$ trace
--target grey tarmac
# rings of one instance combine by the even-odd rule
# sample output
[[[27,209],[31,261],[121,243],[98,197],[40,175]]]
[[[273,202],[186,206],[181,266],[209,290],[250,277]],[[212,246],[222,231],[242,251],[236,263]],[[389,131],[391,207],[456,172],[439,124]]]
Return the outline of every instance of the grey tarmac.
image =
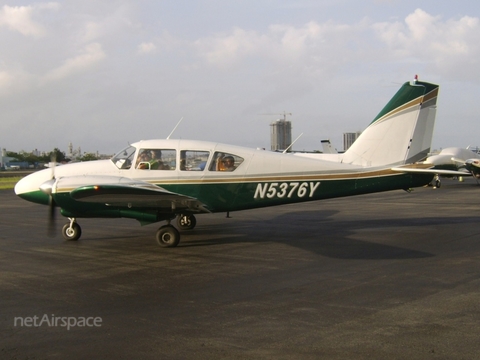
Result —
[[[7,359],[311,359],[480,359],[480,188],[472,178],[462,182],[445,179],[440,189],[420,188],[410,193],[398,191],[231,213],[229,219],[223,214],[200,215],[195,230],[182,232],[182,240],[177,248],[167,249],[158,247],[154,239],[157,225],[141,226],[132,219],[78,219],[84,233],[78,242],[64,241],[59,232],[66,219],[57,214],[57,237],[47,236],[48,208],[18,199],[11,190],[0,192],[0,359]],[[73,319],[75,326],[63,326],[62,319]],[[100,319],[99,326],[92,326],[94,317]]]

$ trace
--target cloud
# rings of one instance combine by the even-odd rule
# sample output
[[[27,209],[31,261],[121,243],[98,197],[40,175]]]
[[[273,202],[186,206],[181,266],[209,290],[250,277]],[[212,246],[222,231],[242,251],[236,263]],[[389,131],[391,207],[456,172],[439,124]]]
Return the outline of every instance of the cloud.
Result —
[[[55,10],[59,8],[58,3],[48,3],[35,6],[12,6],[4,5],[0,11],[0,27],[5,27],[13,31],[17,31],[26,36],[39,37],[43,37],[46,33],[46,28],[32,19],[36,11],[46,9],[51,10]]]
[[[145,43],[141,43],[138,47],[138,51],[137,49],[138,54],[146,54],[154,52],[157,48],[155,44],[151,42],[147,43],[143,42]]]
[[[440,16],[432,15],[421,9],[417,9],[400,21],[379,22],[373,23],[366,18],[356,23],[347,24],[330,21],[322,23],[311,21],[301,26],[273,24],[264,32],[254,31],[237,27],[229,33],[218,34],[198,39],[193,44],[198,56],[207,64],[223,69],[237,69],[242,66],[249,66],[249,60],[254,60],[257,64],[268,63],[271,71],[286,67],[307,72],[311,75],[322,76],[349,64],[356,64],[360,62],[381,63],[394,63],[417,62],[426,67],[430,67],[449,78],[460,72],[463,77],[471,77],[473,72],[479,81],[480,75],[476,70],[480,57],[480,18],[467,16],[445,20]]]
[[[311,21],[301,26],[278,24],[270,25],[265,32],[252,31],[239,28],[235,28],[230,34],[217,34],[213,36],[198,39],[194,44],[198,56],[205,61],[208,65],[228,70],[234,69],[249,68],[253,63],[255,68],[262,67],[266,70],[263,74],[280,74],[280,76],[288,74],[295,78],[300,76],[307,81],[311,78],[323,78],[328,74],[355,59],[358,60],[359,54],[364,58],[366,51],[360,54],[357,47],[351,47],[352,42],[359,44],[365,41],[364,38],[368,25],[364,20],[353,24],[344,24],[332,21],[322,23]]]
[[[202,38],[195,41],[194,45],[198,52],[199,56],[205,59],[208,63],[222,67],[229,67],[243,60],[246,56],[262,52],[265,46],[270,46],[270,42],[268,36],[259,34],[254,31],[249,31],[239,28],[234,28],[232,34],[225,35],[221,34],[215,35],[211,37]]]
[[[10,88],[14,83],[14,76],[11,74],[5,71],[0,71],[0,93],[2,93]]]
[[[119,34],[125,29],[131,30],[139,27],[140,26],[131,20],[130,6],[127,4],[123,4],[107,15],[102,17],[98,16],[96,19],[87,21],[84,25],[84,28],[80,35],[81,42],[88,43],[98,41],[102,38],[102,39],[110,37],[118,38]]]
[[[479,18],[466,16],[459,19],[444,20],[439,16],[433,16],[421,9],[417,9],[406,17],[404,22],[385,22],[373,24],[372,28],[382,43],[387,47],[390,57],[396,57],[400,59],[415,59],[420,62],[433,66],[435,70],[448,77],[454,76],[475,77],[480,80],[478,73],[475,68],[478,67],[480,54],[480,23]]]
[[[224,35],[219,34],[197,40],[194,44],[200,57],[204,59],[207,63],[216,66],[230,68],[239,64],[248,57],[267,61],[270,63],[279,65],[283,67],[298,63],[308,64],[313,62],[318,64],[328,60],[328,56],[338,58],[339,49],[349,41],[349,37],[355,36],[354,30],[358,25],[347,25],[330,22],[322,24],[312,21],[300,27],[278,24],[271,25],[265,33],[250,31],[239,28],[233,29],[232,33]]]
[[[66,60],[64,64],[56,69],[52,70],[45,75],[43,79],[45,81],[52,81],[59,80],[85,70],[86,69],[103,60],[106,56],[103,50],[101,45],[98,43],[93,43],[85,46],[83,53],[75,57]]]
[[[0,97],[10,96],[14,96],[20,92],[27,91],[32,88],[36,86],[36,78],[30,74],[26,72],[19,66],[15,66],[8,68],[2,65],[3,69],[0,69]]]

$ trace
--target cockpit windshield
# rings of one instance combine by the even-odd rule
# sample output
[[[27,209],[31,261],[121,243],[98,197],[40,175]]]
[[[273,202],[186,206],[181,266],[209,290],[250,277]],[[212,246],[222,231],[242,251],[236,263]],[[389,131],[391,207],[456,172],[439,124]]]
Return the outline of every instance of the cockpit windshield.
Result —
[[[119,169],[128,169],[131,167],[133,160],[134,155],[136,151],[136,148],[132,146],[128,146],[128,147],[122,150],[112,157],[111,160]]]

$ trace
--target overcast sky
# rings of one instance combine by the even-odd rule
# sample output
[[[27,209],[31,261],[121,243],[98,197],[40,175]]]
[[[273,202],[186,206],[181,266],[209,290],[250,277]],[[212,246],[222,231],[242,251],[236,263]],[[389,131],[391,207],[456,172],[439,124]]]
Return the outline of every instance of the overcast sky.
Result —
[[[87,152],[112,153],[137,140],[167,137],[180,119],[184,118],[172,137],[216,141],[254,147],[270,147],[270,123],[284,112],[292,113],[293,139],[303,133],[293,148],[306,150],[321,149],[320,140],[329,138],[340,151],[343,147],[342,133],[362,130],[367,126],[403,83],[418,74],[421,80],[441,84],[433,148],[480,146],[479,118],[480,88],[480,5],[479,1],[341,0],[135,0],[128,1],[68,0],[59,2],[0,1],[0,147],[11,151],[52,150],[55,146],[66,152],[69,142]]]

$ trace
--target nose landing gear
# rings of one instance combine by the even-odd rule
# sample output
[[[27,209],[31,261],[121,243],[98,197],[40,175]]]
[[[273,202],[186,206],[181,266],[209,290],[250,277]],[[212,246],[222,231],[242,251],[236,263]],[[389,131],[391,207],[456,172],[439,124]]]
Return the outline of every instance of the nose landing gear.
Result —
[[[70,222],[64,225],[62,229],[62,234],[65,240],[70,241],[74,241],[78,240],[81,236],[82,233],[80,225],[77,223],[75,218],[69,218]]]

